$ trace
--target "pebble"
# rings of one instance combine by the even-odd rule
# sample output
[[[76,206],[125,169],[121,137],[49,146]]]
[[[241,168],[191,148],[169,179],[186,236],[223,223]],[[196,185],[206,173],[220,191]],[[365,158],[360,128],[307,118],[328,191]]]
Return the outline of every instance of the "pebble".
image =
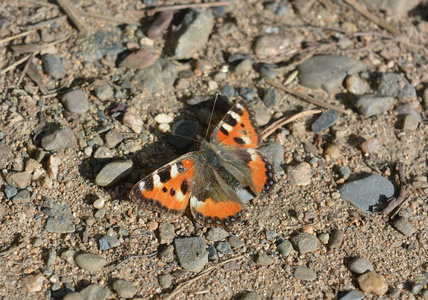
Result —
[[[32,274],[34,275],[29,275],[25,276],[22,280],[22,285],[29,293],[33,293],[42,291],[43,287],[43,284],[46,279],[43,275],[39,274]]]
[[[20,191],[13,197],[13,199],[12,200],[14,204],[28,204],[31,200],[31,194],[29,190],[25,189]],[[6,195],[9,200],[11,196],[7,194]],[[6,189],[5,192],[6,194]]]
[[[390,181],[385,178],[381,176],[376,174],[372,174],[367,177],[350,182],[343,185],[339,190],[342,198],[350,202],[358,208],[363,211],[370,212],[374,206],[378,205],[383,202],[388,198],[393,196],[395,191],[394,185]]]
[[[212,77],[214,81],[219,82],[223,81],[227,79],[227,73],[223,72],[216,72]]]
[[[82,254],[78,254],[75,258],[75,263],[81,268],[87,271],[92,272],[96,272],[102,268],[108,263],[106,259],[97,255],[90,253],[84,253]]]
[[[115,131],[109,131],[105,136],[105,141],[108,148],[113,148],[123,141],[123,136],[119,134]]]
[[[159,240],[160,244],[171,244],[174,239],[176,235],[175,232],[175,228],[173,224],[164,222],[159,225]]]
[[[401,125],[402,130],[406,132],[411,132],[417,130],[417,129],[419,125],[419,121],[415,116],[411,115],[405,115],[402,120]]]
[[[9,164],[13,155],[12,151],[9,147],[9,146],[2,144],[0,144],[0,169],[6,169]]]
[[[281,165],[284,155],[284,147],[280,144],[277,142],[269,142],[260,147],[259,150],[261,153],[265,155],[272,164],[274,168],[275,174],[280,175],[284,174],[284,171]]]
[[[80,293],[78,292],[70,292],[72,293],[68,293],[64,296],[63,300],[84,300]]]
[[[268,255],[268,254],[264,252],[260,252],[256,258],[256,260],[255,262],[259,265],[266,266],[270,265],[274,263],[274,259]]]
[[[180,90],[184,90],[189,88],[190,87],[190,83],[188,79],[186,78],[179,78],[177,81],[176,86],[175,84],[176,89]]]
[[[158,278],[159,285],[164,289],[168,289],[172,284],[172,276],[169,274],[162,274],[164,275],[159,275]]]
[[[87,43],[85,43],[86,47],[84,50],[80,51],[76,54],[76,59],[88,62],[94,62],[104,58],[105,57],[114,57],[126,50],[122,39],[116,39],[123,34],[120,28],[109,28],[107,29],[100,29],[91,34],[88,38]]]
[[[305,61],[305,62],[298,66],[300,84],[307,87],[315,89],[323,88],[326,92],[331,93],[340,86],[347,75],[359,73],[366,70],[366,65],[361,61],[356,59],[343,56],[327,55],[317,55]]]
[[[243,60],[235,66],[234,71],[235,74],[240,75],[242,75],[251,72],[253,68],[252,67],[252,61],[249,59],[245,59]]]
[[[132,69],[145,69],[155,64],[155,62],[159,59],[159,55],[154,53],[148,48],[143,48],[131,53],[124,58],[119,64],[120,68],[121,67]]]
[[[49,249],[47,258],[46,263],[47,266],[50,266],[55,265],[56,260],[57,256],[57,254],[55,250],[53,249]]]
[[[16,173],[11,173],[6,176],[6,181],[9,185],[19,189],[23,189],[30,185],[32,177],[30,173],[26,172],[18,172]]]
[[[102,237],[98,240],[99,246],[99,250],[101,251],[110,250],[108,249],[114,248],[120,246],[120,242],[117,238],[110,236],[107,235]]]
[[[214,18],[212,14],[209,10],[197,9],[193,9],[186,14],[181,22],[172,33],[167,47],[170,53],[176,59],[189,59],[206,45],[214,24]]]
[[[381,145],[379,139],[373,137],[368,140],[363,142],[360,147],[361,147],[361,150],[365,153],[372,154],[377,152]]]
[[[232,248],[232,249],[236,249],[244,247],[245,245],[244,241],[243,241],[239,238],[236,236],[229,236],[227,239],[227,240]]]
[[[41,145],[43,149],[47,151],[64,149],[73,148],[77,146],[77,141],[74,133],[72,129],[68,127],[61,128],[57,127],[46,133],[43,137],[41,141]]]
[[[131,111],[128,111],[124,114],[123,119],[123,124],[127,126],[134,132],[138,134],[139,134],[142,132],[142,128],[144,123],[140,115]]]
[[[277,66],[273,64],[263,64],[260,69],[259,71],[261,76],[263,77],[271,80],[275,79],[278,75],[278,73]]]
[[[372,271],[369,272],[359,276],[357,280],[362,291],[365,292],[381,296],[385,294],[388,290],[388,286],[385,279],[381,274],[377,274],[376,272]]]
[[[109,148],[105,147],[99,147],[95,152],[93,156],[95,158],[99,160],[114,158],[114,154]]]
[[[233,252],[231,246],[228,242],[218,242],[216,249],[220,252],[227,255],[229,254],[233,254]]]
[[[411,224],[407,218],[403,217],[399,217],[392,221],[392,226],[397,230],[406,236],[410,236],[414,234],[416,231],[416,230]]]
[[[393,97],[378,95],[367,94],[361,95],[355,97],[353,101],[353,106],[357,109],[359,113],[365,116],[371,116],[380,114],[385,112],[389,110],[392,106],[394,101]]]
[[[175,66],[167,59],[158,59],[152,66],[148,67],[143,70],[138,70],[133,77],[133,80],[136,86],[142,86],[146,90],[152,93],[156,93],[163,94],[167,92],[173,85],[177,77],[177,71]]]
[[[103,208],[105,204],[105,200],[104,198],[100,198],[96,200],[96,202],[95,200],[93,204],[94,208],[99,209]]]
[[[311,182],[311,167],[309,163],[305,162],[302,162],[295,166],[288,166],[287,168],[288,178],[291,184],[298,186],[306,186],[310,184]]]
[[[65,69],[63,64],[61,58],[55,54],[43,54],[41,58],[43,67],[46,73],[51,77],[56,80],[64,78],[66,75]]]
[[[169,124],[159,124],[158,126],[158,130],[163,133],[166,133],[170,131],[171,127]]]
[[[77,257],[77,252],[74,250],[66,250],[61,254],[61,258],[65,260],[68,263],[74,266],[76,265],[75,260],[76,255]]]
[[[104,187],[108,187],[112,186],[126,178],[133,170],[133,164],[132,160],[124,160],[122,161],[118,161],[112,162],[103,167],[101,171],[98,174],[95,179],[95,184]]]
[[[235,89],[230,85],[224,85],[221,89],[221,94],[230,98],[234,96],[235,94]]]
[[[209,80],[208,83],[208,88],[210,91],[214,91],[218,89],[218,84],[217,82],[213,80]]]
[[[387,96],[397,97],[401,100],[409,100],[416,99],[416,90],[408,81],[404,76],[400,74],[388,73],[381,73],[380,77],[378,78],[377,87],[379,94]]]
[[[318,239],[322,244],[327,245],[329,241],[330,237],[331,236],[327,233],[321,233],[317,236],[318,238]]]
[[[294,248],[301,254],[309,253],[310,252],[315,252],[317,249],[318,243],[318,239],[314,235],[304,232],[300,232],[292,236],[290,240]]]
[[[335,110],[329,109],[325,111],[324,111],[311,126],[311,128],[314,133],[318,133],[330,127],[339,119],[339,115],[338,114]]]
[[[178,238],[174,239],[174,243],[175,249],[179,264],[183,269],[197,273],[201,271],[205,266],[208,262],[208,254],[205,243],[203,239],[199,237],[186,237],[184,238]]]
[[[217,251],[217,250],[213,245],[209,245],[207,249],[208,253],[208,257],[209,261],[218,262],[219,258]]]
[[[420,122],[422,122],[422,118],[420,113],[415,109],[414,105],[410,102],[404,104],[399,106],[397,109],[397,111],[399,115],[411,115],[415,117]]]
[[[132,282],[127,281],[123,280],[118,280],[114,282],[112,286],[113,290],[117,293],[119,297],[129,299],[127,298],[132,298],[137,292],[137,291]]]
[[[304,266],[300,266],[295,269],[294,276],[297,279],[304,281],[314,281],[316,278],[316,272],[311,269]]]
[[[250,105],[255,113],[256,124],[257,123],[259,127],[263,126],[267,124],[268,124],[271,119],[271,116],[269,112],[266,108],[261,102],[257,102]]]
[[[157,115],[156,115],[154,119],[156,123],[161,124],[167,124],[172,123],[174,119],[170,116],[166,114],[162,113]]]
[[[274,57],[279,55],[288,51],[293,47],[298,47],[301,41],[301,37],[291,38],[284,36],[286,35],[272,34],[268,34],[270,35],[265,35],[258,38],[255,42],[254,47],[254,51],[257,56],[266,57]]]
[[[179,120],[173,124],[171,131],[167,138],[168,143],[178,150],[183,150],[190,146],[193,142],[197,135],[199,128],[198,122],[187,120]]]
[[[360,77],[356,75],[350,75],[346,77],[346,87],[348,91],[352,94],[357,95],[361,95],[366,93],[367,89],[367,85],[365,81]]]
[[[328,247],[331,249],[340,248],[340,247],[342,244],[344,237],[344,231],[342,230],[336,229],[331,232]]]
[[[267,107],[273,107],[277,105],[278,105],[279,99],[279,94],[276,88],[270,88],[265,90],[263,96],[262,101],[266,106]]]
[[[410,288],[410,292],[415,295],[418,295],[424,287],[424,286],[426,283],[426,282],[424,283],[412,283],[411,287]]]
[[[97,210],[94,215],[94,216],[96,219],[100,219],[104,218],[104,217],[106,213],[106,208],[102,208],[102,209]]]
[[[208,231],[206,235],[206,238],[209,240],[216,242],[226,239],[230,234],[228,232],[221,228],[217,227],[211,227]]]
[[[66,204],[57,203],[57,202],[53,203],[52,200],[45,200],[44,205],[43,212],[49,216],[44,229],[48,232],[57,233],[71,233],[75,232],[74,221],[74,217],[71,211],[70,205]]]
[[[277,245],[277,249],[280,254],[285,257],[288,257],[292,249],[292,245],[290,241],[286,240],[283,241]]]
[[[242,294],[239,299],[240,300],[260,300],[264,299],[258,294],[259,293],[253,292],[248,291],[243,293]]]
[[[273,241],[277,236],[278,238],[278,233],[274,231],[270,230],[266,230],[266,239],[269,241]]]
[[[172,245],[168,245],[162,249],[159,253],[159,258],[162,262],[167,263],[173,262],[174,260],[174,248]]]
[[[71,91],[64,94],[62,98],[62,102],[67,110],[71,112],[71,113],[82,114],[88,111],[89,109],[88,95],[82,90],[81,89],[77,89],[72,91]]]
[[[163,11],[161,12],[155,16],[155,20],[151,23],[147,31],[147,37],[151,39],[156,39],[162,36],[163,32],[168,28],[174,16],[174,12],[170,11]]]
[[[114,96],[114,92],[112,87],[108,84],[106,84],[102,85],[96,86],[94,91],[97,98],[103,101],[104,100],[112,99]]]
[[[107,288],[101,285],[96,284],[92,284],[84,288],[81,292],[80,290],[80,294],[83,299],[98,300],[104,300],[110,298],[110,290]]]
[[[154,230],[158,229],[159,225],[159,223],[155,221],[151,221],[147,222],[147,227],[149,230],[156,231]]]
[[[357,290],[351,290],[344,295],[339,297],[338,299],[341,300],[360,300],[364,299],[364,294]]]
[[[253,99],[257,94],[257,92],[253,89],[249,87],[243,87],[239,89],[239,95],[241,96],[245,99],[249,101]]]
[[[16,188],[12,186],[7,185],[4,190],[4,192],[6,196],[6,198],[10,199],[14,197],[14,196],[18,194],[18,192],[17,188]]]

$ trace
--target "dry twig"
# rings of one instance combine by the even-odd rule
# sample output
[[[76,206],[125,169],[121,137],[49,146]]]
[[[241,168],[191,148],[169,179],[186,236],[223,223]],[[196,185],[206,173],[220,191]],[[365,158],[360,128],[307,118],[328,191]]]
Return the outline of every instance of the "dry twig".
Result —
[[[0,75],[1,75],[15,68],[19,65],[24,62],[30,58],[31,54],[28,55],[17,61],[11,65],[0,71]]]
[[[34,64],[30,61],[26,73],[39,87],[43,95],[45,95],[49,93],[49,91],[45,84],[44,83],[42,78]]]
[[[67,0],[57,0],[58,5],[61,7],[71,20],[73,23],[81,33],[85,34],[89,33],[89,29],[85,23],[80,17],[75,10],[70,4],[71,3]]]
[[[383,213],[387,214],[391,213],[394,209],[403,203],[406,199],[407,194],[409,191],[411,187],[412,186],[406,182],[405,175],[404,167],[403,163],[398,163],[397,167],[398,169],[399,178],[400,182],[400,191],[398,197],[392,197],[388,203],[388,205],[383,209]],[[392,218],[398,213],[399,209],[390,217]]]
[[[96,14],[98,13],[85,12],[81,12],[82,15],[89,17],[97,18],[103,20],[116,23],[123,24],[127,24],[139,26],[141,25],[141,23],[119,18],[104,15]]]
[[[30,63],[31,63],[33,58],[36,53],[34,51],[32,54],[31,52],[29,59],[28,59],[26,64],[21,74],[17,83],[16,82],[16,87],[18,87],[23,79],[29,67]]]
[[[33,30],[27,31],[10,37],[0,40],[0,44],[6,42],[22,37],[26,36],[36,31],[35,29]]]

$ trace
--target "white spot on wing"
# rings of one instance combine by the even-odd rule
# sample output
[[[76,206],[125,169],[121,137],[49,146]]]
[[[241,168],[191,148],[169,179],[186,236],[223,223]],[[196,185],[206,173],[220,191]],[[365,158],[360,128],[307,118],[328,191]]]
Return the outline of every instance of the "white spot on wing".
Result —
[[[174,178],[179,174],[178,169],[176,164],[173,164],[171,167],[171,178]]]
[[[153,183],[154,187],[159,187],[161,185],[160,178],[158,174],[154,174],[153,177]]]
[[[139,186],[139,188],[141,191],[144,190],[145,186],[145,182],[144,181],[140,181]]]
[[[239,122],[241,118],[238,114],[232,111],[231,110],[230,114],[233,118]]]
[[[221,127],[225,129],[226,131],[230,133],[233,129],[233,127],[226,123],[223,123]]]
[[[239,102],[236,106],[237,108],[242,109],[243,107]]]
[[[179,190],[176,194],[175,197],[178,201],[182,202],[186,200],[186,198],[184,194]]]
[[[247,136],[242,136],[241,138],[243,139],[246,144],[250,144],[251,142],[251,138],[250,138]]]

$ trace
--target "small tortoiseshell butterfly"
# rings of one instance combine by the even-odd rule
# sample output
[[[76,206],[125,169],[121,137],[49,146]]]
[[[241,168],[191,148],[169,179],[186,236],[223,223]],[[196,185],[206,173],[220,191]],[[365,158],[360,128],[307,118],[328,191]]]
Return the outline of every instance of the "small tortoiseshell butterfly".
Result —
[[[274,183],[272,165],[264,155],[256,149],[261,141],[253,110],[246,101],[239,100],[225,116],[212,133],[210,142],[202,141],[199,151],[188,153],[155,171],[138,182],[132,189],[130,193],[130,198],[141,205],[159,210],[182,215],[189,205],[192,214],[197,222],[207,226],[227,226],[240,218],[244,210],[244,205],[236,193],[237,189],[249,188],[256,196],[261,195],[268,191]]]

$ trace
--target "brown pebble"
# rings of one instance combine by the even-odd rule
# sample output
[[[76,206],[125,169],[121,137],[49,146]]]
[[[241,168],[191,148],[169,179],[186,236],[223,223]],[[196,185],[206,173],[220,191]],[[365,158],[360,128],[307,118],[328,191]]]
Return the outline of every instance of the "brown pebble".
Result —
[[[165,29],[167,29],[173,19],[174,13],[173,11],[169,10],[170,11],[165,11],[161,12],[157,15],[155,20],[150,26],[147,32],[147,36],[151,39],[156,39],[160,37]]]
[[[147,227],[148,229],[153,231],[157,229],[159,225],[159,223],[155,221],[151,221],[147,223]]]
[[[370,293],[381,296],[385,294],[388,290],[388,286],[385,279],[382,275],[375,272],[375,271],[371,271],[369,272],[364,274],[358,277],[358,282],[360,287],[362,291],[369,293]]]
[[[27,289],[28,292],[32,293],[41,291],[43,287],[43,283],[46,278],[43,275],[39,274],[32,274],[34,275],[29,275],[25,277],[22,281],[22,286]]]
[[[364,153],[371,154],[375,153],[380,147],[380,142],[377,138],[373,137],[368,140],[362,143],[360,147],[361,147],[361,149]]]
[[[145,49],[141,49],[128,55],[124,60],[120,62],[119,66],[128,68],[133,69],[144,69],[148,67],[153,65],[157,60],[159,57],[159,55],[151,53],[149,50]]]

